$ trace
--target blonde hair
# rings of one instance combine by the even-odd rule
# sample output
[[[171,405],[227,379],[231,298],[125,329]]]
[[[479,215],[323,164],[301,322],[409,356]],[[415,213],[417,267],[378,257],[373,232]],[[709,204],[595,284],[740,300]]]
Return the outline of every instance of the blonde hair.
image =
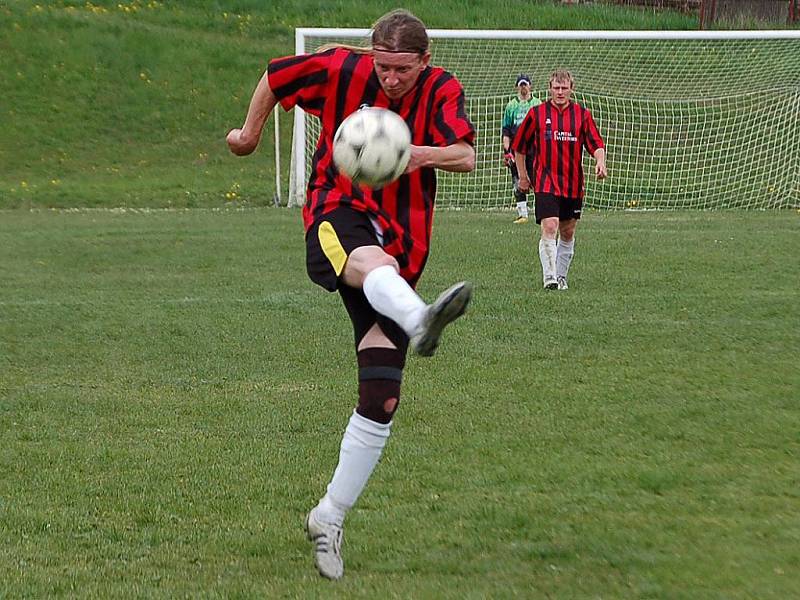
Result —
[[[574,79],[570,71],[566,69],[557,69],[553,71],[550,77],[549,84],[551,84],[556,81],[561,82],[569,82],[570,87],[574,87]]]

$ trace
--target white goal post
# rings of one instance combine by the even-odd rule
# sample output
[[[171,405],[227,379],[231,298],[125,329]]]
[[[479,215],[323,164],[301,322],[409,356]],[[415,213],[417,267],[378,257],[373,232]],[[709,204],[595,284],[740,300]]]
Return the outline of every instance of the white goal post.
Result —
[[[472,209],[511,209],[514,204],[509,174],[501,162],[501,117],[507,101],[514,96],[516,75],[523,72],[531,77],[533,94],[545,100],[550,73],[556,68],[569,68],[576,80],[575,99],[590,109],[608,148],[609,179],[599,182],[594,179],[591,158],[585,157],[587,208],[640,209],[800,208],[800,30],[715,31],[593,31],[436,30],[430,30],[432,63],[453,72],[465,87],[468,114],[476,127],[477,166],[470,174],[438,173],[437,207]],[[295,108],[289,198],[289,206],[304,204],[306,177],[319,132],[319,122]],[[328,42],[368,46],[369,29],[296,29],[296,53],[311,52]]]

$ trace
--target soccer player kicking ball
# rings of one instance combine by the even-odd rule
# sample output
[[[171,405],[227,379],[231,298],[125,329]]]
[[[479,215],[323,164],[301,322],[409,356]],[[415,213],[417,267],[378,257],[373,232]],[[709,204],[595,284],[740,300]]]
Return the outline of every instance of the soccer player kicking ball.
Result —
[[[574,236],[577,223],[581,216],[584,193],[584,175],[582,165],[582,154],[584,147],[595,159],[595,174],[599,180],[607,176],[605,145],[588,109],[570,100],[575,82],[569,71],[559,69],[552,73],[549,84],[550,99],[530,110],[520,126],[512,143],[519,176],[518,188],[523,193],[534,188],[536,223],[541,225],[541,237],[539,243],[539,254],[542,267],[544,289],[568,290],[567,276],[574,253]],[[525,167],[525,155],[534,154],[533,182],[529,179]]]
[[[422,357],[434,354],[444,327],[463,314],[471,297],[472,286],[467,282],[457,283],[427,305],[414,290],[428,257],[436,189],[435,168],[458,172],[469,172],[475,167],[474,127],[466,115],[463,88],[456,78],[441,68],[430,66],[429,40],[424,24],[408,11],[396,10],[379,18],[371,34],[371,48],[331,47],[312,54],[273,59],[255,89],[243,128],[230,131],[226,139],[233,154],[250,154],[258,144],[266,120],[278,101],[286,111],[297,105],[321,120],[321,132],[313,160],[303,215],[306,237],[307,269],[311,280],[330,291],[338,291],[353,324],[358,375],[358,403],[344,431],[337,465],[323,498],[306,516],[307,537],[313,544],[317,570],[325,577],[338,580],[343,574],[342,546],[344,518],[363,491],[387,441],[400,398],[401,383],[408,345]],[[379,190],[357,185],[338,172],[332,160],[333,137],[341,122],[364,104],[393,110],[405,120],[412,133],[411,157],[404,175]]]

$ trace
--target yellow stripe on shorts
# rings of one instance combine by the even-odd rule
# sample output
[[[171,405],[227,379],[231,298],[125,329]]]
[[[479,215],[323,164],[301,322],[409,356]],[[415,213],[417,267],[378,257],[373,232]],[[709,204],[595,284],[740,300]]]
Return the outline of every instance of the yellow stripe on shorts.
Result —
[[[334,229],[330,222],[325,221],[318,227],[318,238],[322,249],[332,266],[337,276],[341,275],[347,260],[347,254],[342,246]]]

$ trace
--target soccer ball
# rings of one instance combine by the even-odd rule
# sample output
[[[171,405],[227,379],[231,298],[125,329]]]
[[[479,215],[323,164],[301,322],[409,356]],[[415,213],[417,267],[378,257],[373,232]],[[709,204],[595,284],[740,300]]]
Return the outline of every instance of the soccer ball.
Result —
[[[390,110],[371,107],[365,107],[349,115],[341,124],[335,134],[333,144],[333,159],[337,168],[354,182],[364,184],[371,187],[381,187],[397,179],[405,170],[409,162],[411,137],[409,129],[402,118]]]

